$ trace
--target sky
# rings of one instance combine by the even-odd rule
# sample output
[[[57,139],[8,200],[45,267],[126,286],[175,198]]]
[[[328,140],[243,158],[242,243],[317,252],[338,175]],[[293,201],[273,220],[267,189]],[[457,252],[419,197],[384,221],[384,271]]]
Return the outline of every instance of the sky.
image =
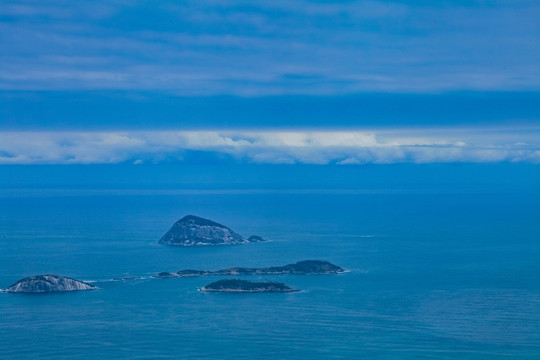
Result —
[[[26,173],[18,166],[115,165],[141,166],[150,164],[215,165],[313,166],[337,167],[386,166],[394,164],[526,164],[537,174],[540,157],[540,3],[532,0],[424,1],[217,1],[5,1],[0,6],[0,172],[17,182],[11,171]]]
[[[0,7],[2,63],[0,74],[0,88],[7,90],[84,90],[106,89],[127,90],[169,90],[180,95],[212,95],[221,94],[251,96],[306,94],[326,96],[375,91],[393,92],[486,91],[538,91],[540,82],[539,3],[531,0],[431,1],[176,1],[8,1]]]

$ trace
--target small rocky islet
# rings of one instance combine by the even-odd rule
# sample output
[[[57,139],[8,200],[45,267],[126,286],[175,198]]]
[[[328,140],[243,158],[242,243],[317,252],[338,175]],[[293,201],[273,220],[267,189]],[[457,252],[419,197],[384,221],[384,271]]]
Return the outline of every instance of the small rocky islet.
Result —
[[[187,215],[176,222],[161,238],[157,243],[172,246],[186,246],[184,247],[194,246],[233,245],[265,241],[261,236],[255,235],[245,238],[227,227],[211,220],[192,215]]]
[[[201,288],[201,291],[208,292],[218,292],[241,293],[272,293],[295,292],[300,290],[289,287],[283,283],[273,282],[253,282],[245,280],[235,279],[227,279],[225,280],[220,280],[209,284]]]
[[[218,275],[222,276],[239,275],[312,275],[335,274],[344,272],[344,269],[327,261],[319,260],[306,260],[295,263],[282,266],[255,268],[251,268],[237,267],[219,270],[181,270],[173,273],[167,272],[161,272],[154,277],[163,278],[186,277],[214,276]]]
[[[47,274],[45,275],[37,275],[26,277],[20,280],[3,290],[4,292],[13,293],[43,293],[66,292],[73,291],[92,290],[97,289],[97,287],[75,279],[59,275]]]

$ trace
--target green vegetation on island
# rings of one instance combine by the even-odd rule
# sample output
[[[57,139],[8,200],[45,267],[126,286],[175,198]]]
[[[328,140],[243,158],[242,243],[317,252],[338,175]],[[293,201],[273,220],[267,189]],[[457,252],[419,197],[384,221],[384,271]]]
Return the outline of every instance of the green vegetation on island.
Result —
[[[304,260],[296,263],[282,266],[259,268],[250,268],[238,267],[212,271],[213,270],[181,270],[173,273],[167,272],[161,272],[155,276],[161,278],[184,277],[211,276],[216,275],[283,275],[287,274],[306,275],[336,274],[344,272],[344,269],[327,261],[319,260]]]
[[[220,280],[207,285],[201,288],[202,291],[211,292],[230,292],[241,293],[278,292],[294,292],[299,290],[290,287],[282,283],[272,282],[253,282],[245,280],[233,279],[227,279],[225,280]]]

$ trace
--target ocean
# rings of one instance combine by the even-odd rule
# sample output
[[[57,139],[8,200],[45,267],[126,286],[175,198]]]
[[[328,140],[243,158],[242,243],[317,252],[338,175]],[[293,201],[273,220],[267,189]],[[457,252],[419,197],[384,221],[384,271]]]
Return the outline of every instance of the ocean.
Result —
[[[366,191],[207,190],[105,191],[2,192],[0,200],[0,289],[28,275],[55,273],[90,282],[99,290],[45,295],[0,294],[0,358],[5,359],[317,359],[540,359],[540,195],[508,192]],[[244,278],[284,282],[303,291],[293,293],[231,294],[199,292],[199,288],[223,277],[152,279],[154,273],[187,269],[218,269],[237,266],[258,267],[283,265],[307,259],[327,260],[348,270],[338,275],[256,276]],[[184,248],[157,245],[157,241],[175,221],[190,213],[222,223],[244,236],[258,234],[270,241],[245,245]],[[113,280],[130,276],[141,278]]]

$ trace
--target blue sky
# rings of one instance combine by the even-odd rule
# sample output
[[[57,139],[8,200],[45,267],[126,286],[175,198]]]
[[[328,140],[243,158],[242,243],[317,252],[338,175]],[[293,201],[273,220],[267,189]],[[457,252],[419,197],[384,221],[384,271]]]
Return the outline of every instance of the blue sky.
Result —
[[[204,163],[351,165],[407,163],[540,163],[540,3],[533,1],[150,1],[57,1],[2,1],[0,11],[0,165],[18,165]]]

